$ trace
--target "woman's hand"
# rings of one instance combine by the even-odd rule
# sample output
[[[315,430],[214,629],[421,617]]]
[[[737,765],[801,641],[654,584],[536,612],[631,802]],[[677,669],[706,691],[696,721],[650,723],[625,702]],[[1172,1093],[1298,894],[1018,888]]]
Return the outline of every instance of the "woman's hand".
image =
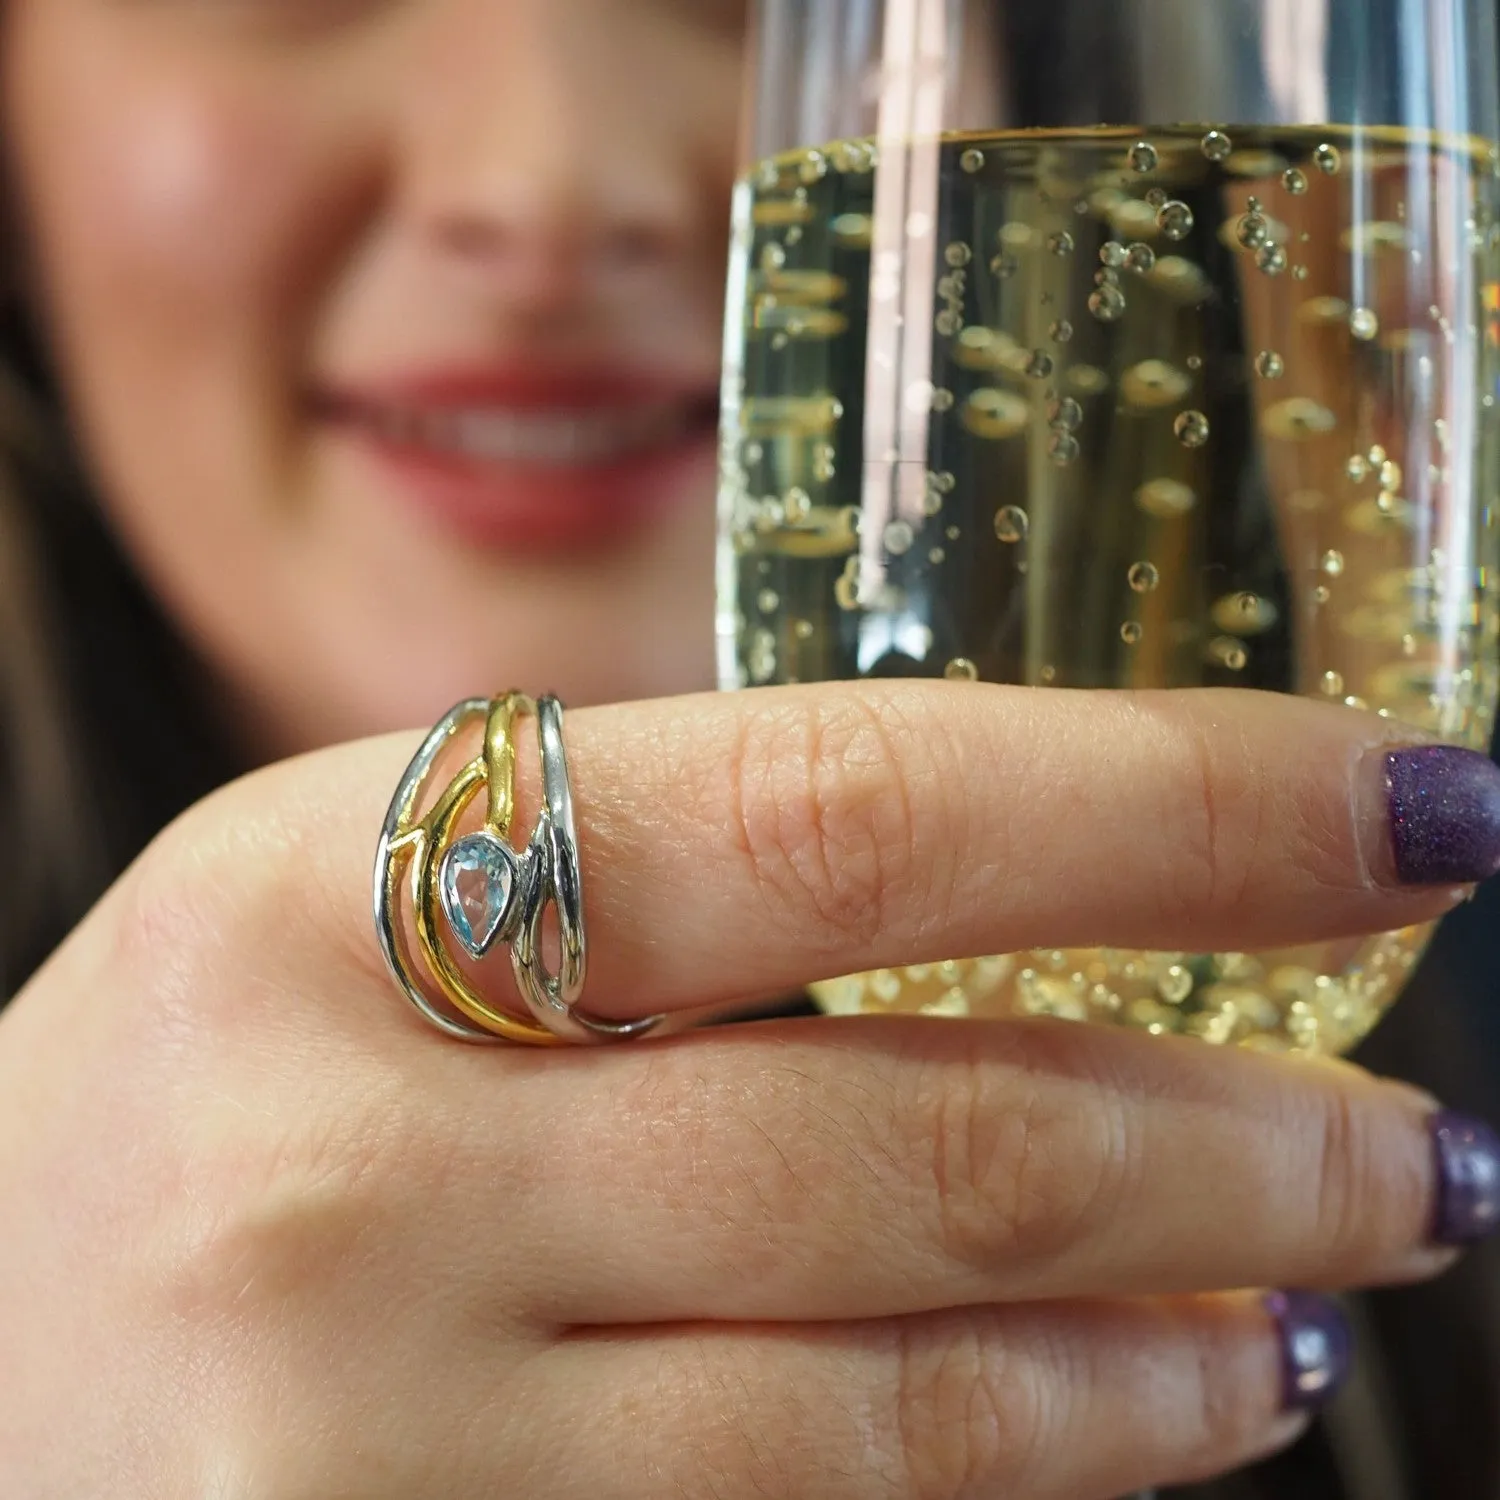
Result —
[[[1266,1305],[1244,1287],[1335,1287],[1429,1276],[1452,1255],[1430,1243],[1485,1228],[1484,1173],[1500,1167],[1483,1132],[1436,1150],[1428,1101],[1355,1071],[1077,1025],[876,1019],[787,1021],[702,1030],[610,1050],[469,1049],[424,1027],[383,972],[370,924],[370,866],[381,813],[415,744],[407,736],[320,753],[231,786],[167,830],[0,1020],[0,1488],[17,1498],[514,1500],[1094,1498],[1225,1469],[1287,1442],[1300,1427],[1287,1335],[1329,1316],[1317,1301]],[[1246,693],[1114,696],[908,684],[752,693],[576,713],[568,720],[594,963],[585,1004],[614,1016],[717,1006],[845,972],[1015,948],[1101,942],[1173,949],[1256,948],[1400,926],[1439,915],[1462,891],[1400,885],[1397,872],[1462,883],[1500,860],[1500,791],[1477,757],[1440,762],[1469,789],[1468,833],[1393,836],[1385,781],[1392,726],[1348,711]],[[522,754],[523,817],[536,803],[534,756]]]

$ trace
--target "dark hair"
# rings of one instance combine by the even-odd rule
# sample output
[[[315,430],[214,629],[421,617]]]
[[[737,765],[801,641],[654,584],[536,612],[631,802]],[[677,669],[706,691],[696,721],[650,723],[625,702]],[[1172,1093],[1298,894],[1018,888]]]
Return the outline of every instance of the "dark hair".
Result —
[[[0,313],[0,844],[17,874],[0,899],[0,1000],[16,991],[148,840],[181,809],[235,773],[236,763],[203,711],[200,671],[122,555],[90,497],[70,443],[57,389],[20,303],[12,297]]]

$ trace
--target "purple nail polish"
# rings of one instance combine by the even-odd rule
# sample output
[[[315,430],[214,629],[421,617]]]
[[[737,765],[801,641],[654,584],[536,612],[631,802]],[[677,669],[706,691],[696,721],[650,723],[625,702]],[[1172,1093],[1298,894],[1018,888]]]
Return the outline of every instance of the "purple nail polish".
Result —
[[[1500,1136],[1486,1123],[1447,1111],[1434,1116],[1431,1127],[1436,1151],[1438,1190],[1433,1237],[1438,1244],[1460,1246],[1476,1243],[1500,1229]]]
[[[1280,1340],[1283,1406],[1286,1411],[1310,1411],[1325,1404],[1345,1382],[1352,1364],[1353,1342],[1348,1320],[1335,1302],[1321,1295],[1294,1291],[1270,1293],[1264,1303],[1276,1324]]]
[[[1386,756],[1386,775],[1397,874],[1402,882],[1415,885],[1461,885],[1477,883],[1500,872],[1500,767],[1478,752],[1446,746],[1425,746],[1397,751]]]

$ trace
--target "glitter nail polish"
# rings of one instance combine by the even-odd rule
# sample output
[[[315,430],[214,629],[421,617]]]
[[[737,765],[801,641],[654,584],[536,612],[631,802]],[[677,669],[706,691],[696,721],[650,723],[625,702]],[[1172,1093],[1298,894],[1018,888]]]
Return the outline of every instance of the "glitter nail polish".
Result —
[[[1468,1245],[1486,1238],[1500,1228],[1500,1137],[1487,1123],[1446,1111],[1434,1116],[1431,1127],[1436,1155],[1438,1187],[1433,1237],[1437,1243],[1452,1246]]]
[[[1401,882],[1416,885],[1462,885],[1480,882],[1500,872],[1500,769],[1484,754],[1448,746],[1427,746],[1400,750],[1385,756],[1385,767],[1396,869]]]
[[[1349,1324],[1339,1306],[1330,1298],[1307,1292],[1285,1291],[1268,1294],[1264,1302],[1277,1327],[1281,1349],[1282,1399],[1286,1411],[1308,1411],[1322,1406],[1337,1392],[1349,1375],[1353,1354],[1353,1342]]]

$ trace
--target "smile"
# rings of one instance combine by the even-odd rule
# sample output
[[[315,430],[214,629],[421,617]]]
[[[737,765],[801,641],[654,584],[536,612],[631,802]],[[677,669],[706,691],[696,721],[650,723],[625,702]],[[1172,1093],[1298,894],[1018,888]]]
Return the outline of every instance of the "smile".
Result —
[[[363,423],[376,437],[394,445],[428,450],[436,455],[483,464],[561,469],[609,466],[672,445],[705,422],[704,403],[678,399],[645,403],[637,406],[578,410],[528,410],[504,407],[431,409],[380,407],[362,412]]]

